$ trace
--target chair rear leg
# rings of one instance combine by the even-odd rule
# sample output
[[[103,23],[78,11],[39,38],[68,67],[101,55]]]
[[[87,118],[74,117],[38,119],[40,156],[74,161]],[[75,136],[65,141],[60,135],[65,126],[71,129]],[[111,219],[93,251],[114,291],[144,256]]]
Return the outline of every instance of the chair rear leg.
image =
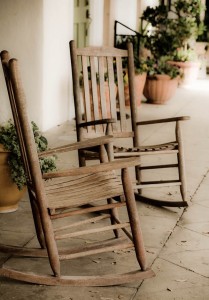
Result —
[[[116,224],[116,221],[114,220],[119,219],[118,209],[116,208],[114,208],[110,210],[110,217],[111,223],[112,225]],[[119,238],[120,234],[120,230],[118,229],[114,229],[113,231],[116,238]],[[111,199],[107,199],[107,203],[109,204],[113,203],[113,200]]]
[[[47,208],[43,207],[42,206],[41,214],[42,215],[40,215],[44,233],[46,246],[47,251],[50,264],[55,277],[60,277],[60,263],[58,251],[56,241],[55,241],[53,228],[50,216],[48,214]]]
[[[135,173],[137,185],[138,184],[142,183],[141,182],[141,178],[142,176],[141,171],[139,166],[136,166],[135,169]],[[138,189],[137,191],[140,196],[142,193],[142,189]]]
[[[135,249],[136,256],[142,270],[146,270],[147,266],[146,259],[146,252],[144,246],[143,238],[141,230],[141,228],[139,220],[139,216],[137,210],[134,193],[133,190],[130,176],[128,170],[129,169],[123,169],[122,172],[122,179],[125,197],[126,197],[126,202],[130,223]]]
[[[79,161],[79,166],[81,167],[86,166],[86,160],[84,156],[81,151],[78,151]]]

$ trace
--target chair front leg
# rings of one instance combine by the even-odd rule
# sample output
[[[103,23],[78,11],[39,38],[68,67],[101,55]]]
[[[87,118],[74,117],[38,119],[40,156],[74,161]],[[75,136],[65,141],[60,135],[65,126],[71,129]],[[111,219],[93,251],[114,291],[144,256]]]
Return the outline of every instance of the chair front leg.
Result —
[[[124,192],[126,200],[128,215],[129,215],[130,223],[133,239],[133,240],[135,247],[135,251],[137,259],[142,270],[146,270],[147,266],[146,257],[146,252],[144,246],[143,238],[137,210],[134,193],[133,190],[130,175],[128,171],[128,169],[122,169],[122,179]]]
[[[41,221],[38,207],[35,199],[31,191],[29,189],[28,191],[29,196],[31,207],[31,208],[33,216],[34,223],[36,232],[37,238],[42,249],[46,248],[46,246],[43,231],[42,225]]]
[[[178,143],[178,153],[177,155],[178,165],[179,178],[181,182],[180,189],[183,201],[187,202],[187,195],[185,171],[184,153],[182,138],[181,130],[180,125],[180,121],[177,121],[176,124],[176,139]]]

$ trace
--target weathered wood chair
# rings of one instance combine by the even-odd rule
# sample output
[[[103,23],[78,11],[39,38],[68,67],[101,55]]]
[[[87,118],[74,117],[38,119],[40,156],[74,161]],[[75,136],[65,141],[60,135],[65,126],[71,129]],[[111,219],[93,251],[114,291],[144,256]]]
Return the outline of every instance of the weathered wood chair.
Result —
[[[10,59],[7,51],[2,51],[1,56],[8,92],[21,149],[27,180],[27,186],[33,214],[37,237],[41,247],[36,249],[4,245],[0,244],[0,252],[10,253],[15,256],[48,258],[53,274],[52,276],[37,274],[14,270],[3,265],[0,269],[0,275],[14,279],[40,284],[53,285],[80,285],[89,286],[112,285],[125,283],[151,277],[155,274],[146,266],[146,253],[144,248],[142,235],[131,182],[127,168],[137,164],[136,159],[129,158],[109,163],[105,147],[113,138],[107,136],[52,149],[45,152],[37,153],[36,147],[27,112],[26,102],[18,68],[18,60]],[[136,269],[126,273],[100,275],[101,269],[97,275],[98,268],[94,268],[93,276],[79,275],[62,276],[60,269],[61,261],[68,259],[76,259],[90,255],[122,249],[131,248],[135,248],[136,260]],[[40,169],[39,160],[41,156],[57,154],[68,151],[80,150],[89,147],[98,147],[101,163],[95,165],[64,170],[43,174]],[[77,237],[76,243],[82,240],[81,236],[88,236],[93,235],[92,243],[75,247],[73,243]],[[119,210],[122,206],[127,208],[127,218],[122,223],[119,217]],[[57,243],[64,239],[69,239],[69,249],[59,249]],[[69,223],[53,224],[60,218]],[[84,204],[97,204],[90,207]],[[121,170],[120,175],[114,170]],[[91,215],[95,212],[100,212],[100,214]],[[107,237],[107,231],[111,233]]]
[[[132,44],[129,42],[127,50],[123,50],[111,47],[89,47],[81,49],[77,48],[73,39],[70,43],[70,50],[72,69],[75,110],[76,120],[77,140],[81,141],[87,138],[106,134],[110,134],[116,137],[114,147],[114,157],[111,159],[117,158],[134,156],[139,158],[139,164],[135,169],[136,178],[135,193],[135,198],[141,201],[160,206],[165,206],[182,207],[187,206],[186,183],[185,175],[183,147],[180,124],[181,121],[189,119],[189,117],[176,117],[164,119],[145,121],[139,121],[137,115],[137,108],[135,103],[134,80],[134,61]],[[148,145],[144,146],[140,144],[140,134],[139,127],[152,124],[171,123],[172,121],[175,125],[174,134],[175,139],[174,141],[156,145]],[[181,199],[177,201],[155,199],[142,195],[142,189],[147,188],[165,187],[163,186],[179,186]],[[143,172],[166,168],[174,168],[178,170],[177,178],[170,180],[165,176],[159,180],[143,179]],[[130,108],[125,107],[123,73],[123,60],[127,59],[130,103]],[[174,154],[176,158],[174,162],[165,163],[153,162],[153,155],[163,155]],[[94,151],[79,150],[80,160],[80,166],[85,165],[86,159],[93,159],[97,156]],[[147,165],[140,164],[140,157],[147,156]],[[124,146],[124,141],[129,137],[128,148]],[[116,95],[115,88],[117,82],[117,97]],[[130,113],[130,120],[126,117]],[[171,159],[174,160],[172,155]]]

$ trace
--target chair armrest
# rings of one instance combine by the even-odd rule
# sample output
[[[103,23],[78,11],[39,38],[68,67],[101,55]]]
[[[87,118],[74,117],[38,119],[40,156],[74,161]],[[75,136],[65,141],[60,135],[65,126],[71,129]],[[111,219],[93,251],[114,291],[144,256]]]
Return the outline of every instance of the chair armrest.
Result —
[[[161,119],[154,120],[142,121],[136,123],[136,125],[146,125],[150,124],[163,123],[172,122],[183,121],[188,120],[191,118],[188,116],[182,116],[180,117],[176,117]]]
[[[100,119],[102,120],[97,120],[86,122],[82,122],[84,123],[77,124],[77,127],[83,127],[95,125],[105,124],[112,123],[116,123],[116,120],[114,119]]]
[[[38,153],[38,156],[41,157],[52,155],[65,152],[72,151],[76,150],[89,148],[102,145],[107,144],[113,141],[114,139],[112,136],[108,135],[109,136],[104,136],[96,138],[94,138],[78,142],[73,143],[68,145],[58,147],[51,149]]]
[[[50,179],[60,177],[73,176],[77,176],[92,173],[96,173],[114,170],[118,169],[122,169],[135,166],[138,166],[140,163],[138,158],[126,158],[124,159],[119,159],[115,161],[111,162],[103,163],[96,165],[87,166],[60,171],[54,172],[44,173],[42,176],[43,179]]]

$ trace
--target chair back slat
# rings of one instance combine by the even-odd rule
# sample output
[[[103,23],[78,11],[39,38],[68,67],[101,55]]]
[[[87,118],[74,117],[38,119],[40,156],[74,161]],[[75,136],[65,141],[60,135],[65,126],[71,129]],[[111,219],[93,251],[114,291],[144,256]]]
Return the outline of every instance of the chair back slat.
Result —
[[[110,106],[109,108],[106,102],[106,93],[105,95],[106,90],[108,87],[109,86],[105,85],[105,62],[106,58],[102,56],[100,57],[98,57],[98,66],[99,82],[100,99],[101,111],[101,115],[100,117],[105,119],[111,117],[110,112]],[[108,91],[109,93],[109,90]]]
[[[108,75],[109,89],[109,97],[110,95],[109,101],[110,99],[109,103],[111,112],[111,118],[117,119],[116,108],[116,94],[115,87],[114,72],[113,61],[113,57],[109,56],[108,55],[107,60]],[[116,130],[116,124],[113,124],[113,128],[115,132]]]
[[[91,103],[90,103],[92,115],[92,120],[97,120],[100,118],[99,113],[99,103],[97,79],[97,74],[96,67],[97,69],[96,63],[97,65],[97,60],[93,59],[95,58],[91,56],[90,59],[90,88],[91,96],[90,94]]]
[[[88,63],[87,58],[88,57],[84,56],[82,58],[82,66],[83,84],[83,91],[82,89],[83,97],[84,115],[84,120],[87,121],[91,121],[91,114],[90,97],[90,91],[88,71]],[[79,103],[80,101],[80,96],[79,98]]]
[[[127,136],[127,132],[133,132],[132,125],[130,122],[131,116],[131,108],[125,106],[125,99],[123,71],[123,61],[124,59],[128,60],[130,49],[126,50],[123,50],[111,47],[96,47],[76,48],[74,40],[70,44],[71,62],[73,67],[72,70],[75,107],[76,113],[76,121],[77,125],[84,122],[89,122],[104,119],[114,119],[118,122],[111,124],[113,135],[118,134],[125,137]],[[103,135],[106,131],[106,126],[99,124],[84,127],[78,126],[77,131],[78,140],[80,140],[84,137],[89,137],[88,133],[91,131],[91,135]],[[80,94],[84,96],[82,101],[78,92],[76,92],[76,78],[77,74],[74,71],[74,67],[80,75],[81,73],[83,86],[79,87],[81,90]],[[83,102],[84,107],[83,112],[84,115],[82,119],[77,117],[80,104],[76,106],[79,101]],[[130,94],[132,101],[135,96],[133,90]],[[128,68],[128,72],[133,71],[132,68]],[[127,121],[127,115],[130,115],[130,119]],[[78,66],[82,66],[80,72]]]
[[[124,91],[123,73],[122,66],[122,62],[121,57],[116,57],[116,69],[117,73],[118,91],[118,102],[120,114],[120,121],[121,131],[125,131],[127,130],[126,121],[126,115]]]

